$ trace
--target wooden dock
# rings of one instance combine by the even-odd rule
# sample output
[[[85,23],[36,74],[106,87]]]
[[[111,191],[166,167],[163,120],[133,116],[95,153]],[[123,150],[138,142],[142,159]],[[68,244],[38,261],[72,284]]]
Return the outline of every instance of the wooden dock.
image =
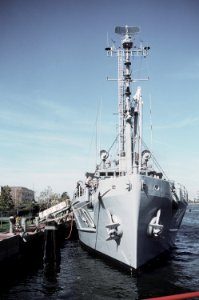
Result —
[[[9,259],[18,259],[20,253],[21,237],[17,235],[14,235],[10,233],[1,233],[0,236],[0,263],[1,263]]]
[[[18,224],[18,220],[12,217],[8,218],[0,218],[3,222],[9,222],[9,232],[0,233],[0,264],[5,264],[9,261],[16,260],[29,253],[35,249],[40,249],[45,252],[46,238],[48,234],[48,230],[53,229],[48,225],[52,223],[55,224],[55,227],[57,237],[56,240],[64,239],[68,239],[72,237],[72,232],[73,226],[75,229],[75,224],[69,208],[68,204],[64,202],[54,206],[47,210],[40,213],[39,216],[34,218],[30,217],[20,217],[20,224]]]
[[[45,224],[40,224],[38,228],[36,225],[33,225],[25,228],[27,229],[25,231],[23,227],[18,228],[14,230],[12,226],[9,232],[1,232],[0,235],[0,264],[6,264],[6,263],[19,260],[23,255],[27,253],[27,251],[33,250],[36,246],[40,245],[43,241],[45,228]]]

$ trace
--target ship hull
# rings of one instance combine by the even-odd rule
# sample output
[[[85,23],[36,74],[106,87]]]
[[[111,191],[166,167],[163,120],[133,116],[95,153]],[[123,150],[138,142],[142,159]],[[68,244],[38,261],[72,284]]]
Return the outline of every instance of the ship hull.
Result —
[[[186,209],[187,202],[183,199],[174,200],[171,193],[170,182],[149,176],[138,175],[134,175],[108,178],[100,180],[98,188],[92,196],[85,192],[82,196],[75,199],[77,204],[74,207],[74,213],[81,243],[93,251],[113,260],[126,267],[132,269],[137,269],[169,249],[174,245],[177,232],[179,228]]]

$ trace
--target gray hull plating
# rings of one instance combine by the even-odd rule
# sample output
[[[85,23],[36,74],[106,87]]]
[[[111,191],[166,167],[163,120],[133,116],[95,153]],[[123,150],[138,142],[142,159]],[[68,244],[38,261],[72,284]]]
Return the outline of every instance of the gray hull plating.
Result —
[[[150,260],[154,258],[174,245],[176,235],[186,209],[186,199],[182,198],[177,201],[172,196],[170,183],[167,181],[146,176],[135,175],[113,178],[108,178],[100,181],[98,188],[91,198],[86,190],[82,191],[83,195],[75,199],[79,201],[74,207],[74,211],[78,228],[80,241],[88,247],[95,251],[99,252],[131,268],[136,269],[143,265]],[[159,213],[159,220],[157,215]]]

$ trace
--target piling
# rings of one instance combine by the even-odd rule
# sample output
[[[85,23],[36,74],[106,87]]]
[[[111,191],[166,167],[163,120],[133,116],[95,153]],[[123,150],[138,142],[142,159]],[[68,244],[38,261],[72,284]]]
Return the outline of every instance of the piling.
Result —
[[[52,216],[50,214],[47,219],[45,227],[44,242],[44,256],[43,258],[44,262],[44,266],[46,264],[55,264],[60,260],[58,240],[57,239],[57,223],[54,221]]]

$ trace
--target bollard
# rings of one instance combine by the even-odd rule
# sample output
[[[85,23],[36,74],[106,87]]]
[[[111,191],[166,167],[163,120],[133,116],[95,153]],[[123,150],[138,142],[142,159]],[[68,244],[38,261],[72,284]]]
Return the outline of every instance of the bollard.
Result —
[[[26,232],[26,226],[27,228],[26,219],[25,217],[22,217],[21,222],[21,226],[24,232]]]
[[[10,216],[9,221],[9,233],[12,234],[13,234],[14,230],[13,227],[15,223],[15,218],[12,216]]]
[[[35,217],[35,224],[37,228],[39,225],[39,217]]]

